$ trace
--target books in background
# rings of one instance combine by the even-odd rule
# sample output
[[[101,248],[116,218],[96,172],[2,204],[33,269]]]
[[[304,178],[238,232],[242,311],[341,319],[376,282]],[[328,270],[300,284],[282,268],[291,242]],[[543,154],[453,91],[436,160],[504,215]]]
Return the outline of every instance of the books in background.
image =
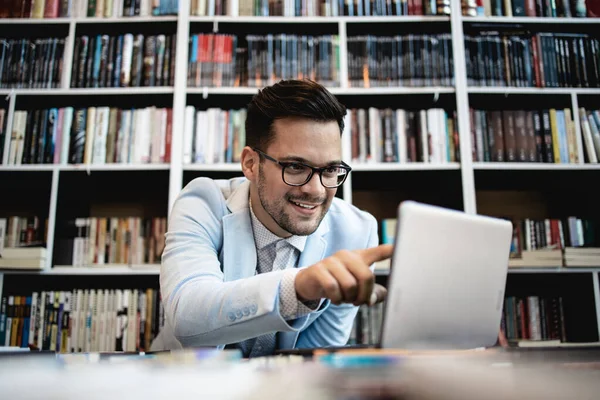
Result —
[[[245,145],[245,129],[246,109],[238,109],[224,110],[216,108],[210,108],[206,110],[197,109],[192,106],[186,106],[185,113],[185,119],[183,164],[198,164],[235,163],[240,161],[242,149]]]
[[[597,162],[595,147],[584,146],[585,152],[581,153],[577,141],[577,134],[573,118],[577,118],[569,108],[561,109],[526,110],[476,110],[471,107],[470,112],[473,161],[510,162],[578,163],[581,161]],[[584,155],[584,160],[580,160],[579,154]],[[600,147],[600,133],[597,140]]]
[[[350,119],[352,161],[356,163],[376,163],[391,162],[406,163],[410,162],[443,163],[458,161],[459,157],[458,131],[455,113],[451,116],[442,108],[433,108],[425,110],[381,109],[372,107],[367,109],[349,109]]]
[[[152,107],[135,109],[121,109],[110,107],[75,108],[71,107],[15,111],[7,160],[3,164],[59,164],[150,163],[170,163],[170,154],[172,130],[172,109]]]
[[[134,87],[173,86],[174,82],[176,55],[176,34],[167,35],[163,34],[153,35],[127,33],[122,35],[83,35],[75,38],[71,79],[70,85],[74,88]]]
[[[286,34],[246,35],[244,45],[236,35],[224,34],[203,33],[189,35],[188,86],[193,87],[207,86],[212,87],[261,87],[273,84],[282,79],[311,79],[327,86],[339,86],[339,43],[337,35],[324,35],[318,36]]]
[[[42,18],[93,17],[99,18],[106,17],[124,17],[131,16],[176,15],[178,10],[178,0],[141,0],[137,1],[127,0],[73,0],[69,1],[49,0],[22,0],[13,2],[7,2],[2,6],[0,6],[0,18],[33,18],[38,19]]]
[[[36,216],[10,216],[7,218],[0,218],[0,268],[21,269],[43,269],[45,266],[46,254],[46,243],[48,223],[47,218],[45,221]]]
[[[462,15],[469,16],[476,16],[537,17],[590,17],[599,16],[588,12],[587,4],[595,2],[592,0],[560,0],[554,1],[532,0],[485,0],[481,2],[474,0],[462,0]]]
[[[584,107],[580,107],[579,112],[581,130],[583,139],[582,142],[588,162],[593,163],[597,163],[600,156],[600,110],[587,111]]]
[[[4,153],[5,139],[7,134],[7,119],[8,113],[6,109],[0,109],[0,163],[1,165],[3,163]]]
[[[142,218],[138,217],[87,217],[69,220],[59,234],[57,240],[58,245],[55,259],[57,265],[65,265],[77,267],[121,264],[128,265],[155,264],[159,263],[164,246],[167,221],[165,217]]]
[[[347,1],[327,0],[318,2],[314,0],[286,0],[282,1],[270,0],[255,1],[251,0],[237,0],[233,1],[217,0],[212,1],[202,0],[190,0],[190,15],[203,16],[225,15],[230,16],[276,16],[297,17],[304,16],[308,17],[317,16],[391,16],[414,15],[450,15],[450,0],[413,0],[407,1],[396,0],[387,2],[367,0],[353,0]]]
[[[2,248],[8,248],[39,246],[45,245],[47,236],[48,220],[37,216],[9,216],[7,217],[0,217],[0,254],[2,254]]]
[[[430,86],[454,86],[454,77],[453,54],[450,33],[442,34],[413,34],[390,36],[377,36],[371,35],[351,36],[347,38],[348,54],[348,78],[350,87],[390,87],[407,86],[411,87]]]
[[[34,347],[38,349],[67,353],[123,351],[131,352],[149,351],[151,343],[164,324],[164,313],[159,290],[152,288],[134,288],[130,289],[74,289],[70,291],[41,291],[19,296],[3,296],[0,307],[0,346]]]
[[[60,86],[63,68],[63,58],[65,42],[65,38],[24,38],[20,39],[0,38],[0,88],[56,88]]]
[[[508,296],[505,298],[501,323],[501,328],[505,336],[509,342],[530,341],[544,341],[567,342],[567,334],[565,326],[565,316],[563,306],[563,298],[559,296],[533,296]]]
[[[380,337],[383,319],[383,312],[385,305],[385,301],[372,306],[361,305],[355,318],[353,324],[348,342],[348,344],[357,344],[378,345]]]
[[[464,35],[467,81],[468,86],[515,87],[537,87],[541,88],[564,87],[600,87],[600,41],[596,38],[583,34],[553,33],[532,33],[527,31],[505,32],[482,32],[482,36]]]
[[[553,267],[600,266],[600,236],[598,232],[598,224],[592,220],[572,216],[562,219],[549,219],[539,220],[533,219],[513,220],[513,237],[511,247],[511,254],[509,262],[509,267]]]

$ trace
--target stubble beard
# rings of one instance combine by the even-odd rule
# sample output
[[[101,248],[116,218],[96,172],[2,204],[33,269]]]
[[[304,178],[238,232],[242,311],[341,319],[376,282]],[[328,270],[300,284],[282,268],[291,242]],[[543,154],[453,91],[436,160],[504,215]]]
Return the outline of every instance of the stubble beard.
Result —
[[[257,185],[259,199],[263,208],[270,217],[283,229],[293,235],[304,236],[310,235],[317,229],[328,210],[331,201],[323,198],[312,198],[308,196],[300,197],[294,197],[286,194],[285,198],[278,199],[272,202],[268,202],[267,190],[265,177],[261,167],[259,167],[259,177]],[[320,213],[316,218],[299,222],[293,220],[299,218],[292,218],[289,213],[284,210],[290,199],[297,201],[304,201],[314,203],[320,203]]]

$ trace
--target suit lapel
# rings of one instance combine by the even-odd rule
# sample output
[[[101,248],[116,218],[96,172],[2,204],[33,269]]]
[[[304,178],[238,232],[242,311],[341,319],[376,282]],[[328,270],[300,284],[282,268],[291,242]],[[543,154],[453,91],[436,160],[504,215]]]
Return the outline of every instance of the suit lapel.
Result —
[[[257,256],[249,210],[249,181],[246,181],[236,188],[227,201],[227,206],[231,213],[223,217],[223,269],[225,281],[231,281],[255,275],[257,263]]]
[[[322,221],[318,229],[307,238],[305,247],[299,258],[298,267],[305,267],[310,266],[322,260],[327,246],[327,242],[324,237],[324,236],[329,230],[328,220],[327,215]]]

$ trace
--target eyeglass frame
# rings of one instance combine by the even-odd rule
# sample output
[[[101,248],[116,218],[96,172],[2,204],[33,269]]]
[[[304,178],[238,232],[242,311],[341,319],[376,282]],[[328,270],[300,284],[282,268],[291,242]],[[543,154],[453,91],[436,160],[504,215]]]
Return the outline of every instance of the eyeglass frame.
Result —
[[[309,182],[312,178],[316,171],[319,175],[319,179],[322,186],[328,189],[334,189],[340,187],[344,183],[352,169],[350,166],[343,161],[338,165],[335,164],[324,167],[314,167],[305,163],[297,161],[292,161],[286,162],[280,161],[268,155],[264,152],[256,148],[251,147],[252,150],[265,157],[265,158],[278,164],[282,167],[282,181],[286,184],[290,186],[297,187],[303,186]],[[284,177],[285,172],[285,168],[294,164],[303,166],[311,170],[309,175],[305,182],[301,184],[291,184],[287,182]],[[334,166],[345,169],[347,171],[342,182],[335,186],[327,186],[323,183],[322,172]]]

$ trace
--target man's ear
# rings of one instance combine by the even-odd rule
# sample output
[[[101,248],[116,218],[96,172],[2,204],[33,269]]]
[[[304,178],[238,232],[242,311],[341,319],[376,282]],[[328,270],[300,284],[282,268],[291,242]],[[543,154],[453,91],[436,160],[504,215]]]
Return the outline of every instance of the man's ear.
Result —
[[[245,177],[249,180],[255,182],[258,178],[258,171],[260,159],[258,154],[248,146],[245,146],[242,151],[241,156],[241,163],[242,171]]]

